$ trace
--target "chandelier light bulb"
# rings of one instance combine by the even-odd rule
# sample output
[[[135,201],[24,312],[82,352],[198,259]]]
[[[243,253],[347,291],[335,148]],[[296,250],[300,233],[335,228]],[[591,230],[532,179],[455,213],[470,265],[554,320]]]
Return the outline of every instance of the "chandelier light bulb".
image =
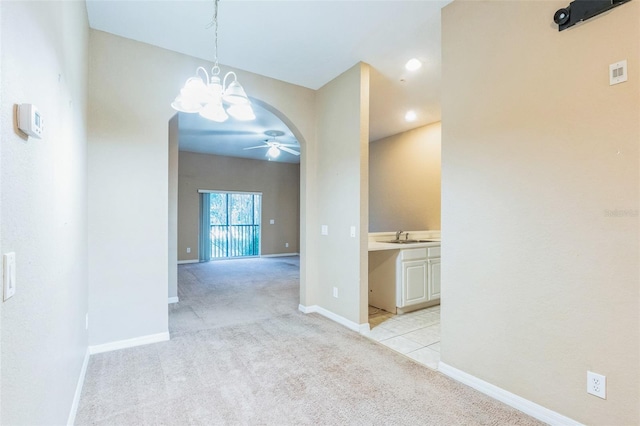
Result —
[[[228,119],[228,115],[225,111],[221,103],[216,104],[214,103],[209,103],[204,107],[200,110],[199,115],[203,117],[212,121],[219,122],[223,122]]]

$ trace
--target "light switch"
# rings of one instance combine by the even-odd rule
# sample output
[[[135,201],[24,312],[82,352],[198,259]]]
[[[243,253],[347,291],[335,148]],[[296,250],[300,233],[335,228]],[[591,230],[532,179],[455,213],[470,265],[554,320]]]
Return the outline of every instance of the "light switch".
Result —
[[[274,219],[270,219],[270,222],[269,223],[273,225],[274,223],[275,225],[275,220]]]
[[[4,272],[3,277],[4,299],[5,301],[12,297],[15,293],[16,287],[16,257],[14,252],[4,254],[3,259],[3,270]]]
[[[350,229],[350,237],[355,238],[356,236],[356,228],[355,226],[351,226]]]
[[[321,235],[328,235],[328,225],[322,225],[321,228]]]

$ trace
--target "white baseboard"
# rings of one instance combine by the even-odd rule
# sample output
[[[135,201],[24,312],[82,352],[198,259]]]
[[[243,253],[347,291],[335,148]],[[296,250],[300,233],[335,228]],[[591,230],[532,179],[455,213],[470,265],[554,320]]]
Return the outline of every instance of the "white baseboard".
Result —
[[[304,306],[300,304],[298,309],[305,314],[314,313],[318,313],[323,316],[348,328],[359,333],[366,333],[369,329],[369,324],[358,324],[345,318],[317,305],[308,306]]]
[[[175,296],[177,297],[169,297],[168,300],[168,304],[172,304],[180,302],[179,301],[179,297]]]
[[[195,259],[196,260],[181,260],[176,263],[178,264],[186,264],[199,263],[199,260]]]
[[[550,425],[575,426],[583,426],[581,423],[512,393],[444,363],[440,362],[438,366],[438,371],[450,377],[455,380],[471,387],[522,412],[531,416]]]
[[[89,346],[89,351],[91,355],[106,352],[138,346],[166,341],[170,340],[170,335],[168,331],[166,332],[118,341],[111,342],[99,345]]]
[[[299,253],[283,253],[279,254],[274,254],[262,255],[259,257],[264,258],[285,257],[299,256]]]
[[[73,426],[74,424],[84,383],[89,360],[90,354],[89,348],[87,348],[85,354],[84,360],[82,365],[75,392],[67,423],[68,426]]]

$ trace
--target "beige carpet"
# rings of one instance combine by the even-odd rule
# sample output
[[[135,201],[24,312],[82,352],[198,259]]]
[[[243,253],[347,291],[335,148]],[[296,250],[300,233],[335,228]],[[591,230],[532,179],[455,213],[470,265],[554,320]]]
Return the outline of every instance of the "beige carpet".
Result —
[[[76,424],[133,425],[291,425],[306,424],[329,425],[369,425],[373,424],[418,425],[537,425],[537,421],[452,380],[316,314],[305,315],[298,312],[298,258],[276,258],[223,261],[181,266],[179,270],[179,303],[169,308],[172,341],[91,356],[77,418]]]

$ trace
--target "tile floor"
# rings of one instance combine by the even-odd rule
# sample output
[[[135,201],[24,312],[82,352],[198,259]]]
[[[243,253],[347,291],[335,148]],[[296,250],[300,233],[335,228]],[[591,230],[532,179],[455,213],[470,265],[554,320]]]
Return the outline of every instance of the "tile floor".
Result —
[[[369,322],[371,329],[366,336],[432,369],[437,370],[440,357],[440,305],[400,315],[392,314],[381,309],[369,306]]]

